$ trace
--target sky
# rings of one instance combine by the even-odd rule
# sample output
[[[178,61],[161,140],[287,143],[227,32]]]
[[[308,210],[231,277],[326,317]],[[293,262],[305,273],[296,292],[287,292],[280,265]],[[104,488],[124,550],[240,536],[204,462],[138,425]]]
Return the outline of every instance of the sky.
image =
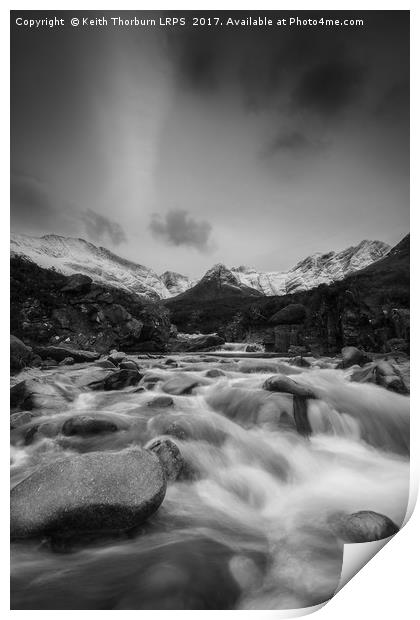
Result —
[[[328,12],[328,16],[363,18],[364,27],[193,27],[189,13],[186,27],[120,27],[111,25],[110,16],[159,19],[164,13],[126,12],[77,12],[78,17],[107,17],[108,27],[70,27],[72,14],[62,10],[54,13],[66,21],[63,27],[28,28],[14,24],[17,17],[42,18],[53,14],[34,12],[12,12],[11,65],[11,231],[39,236],[49,233],[80,237],[161,273],[168,269],[197,278],[218,261],[230,266],[247,265],[266,271],[286,270],[311,253],[342,249],[369,238],[395,244],[409,231],[409,13],[395,11],[346,13]],[[223,19],[248,16],[250,12],[218,14]],[[273,19],[290,15],[284,12],[269,15]]]

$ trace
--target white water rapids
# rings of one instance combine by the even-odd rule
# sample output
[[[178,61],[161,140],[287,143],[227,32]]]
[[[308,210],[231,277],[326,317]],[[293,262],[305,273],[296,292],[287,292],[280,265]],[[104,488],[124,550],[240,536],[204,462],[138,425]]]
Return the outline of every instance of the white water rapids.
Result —
[[[36,469],[69,453],[103,450],[120,450],[132,445],[142,446],[158,435],[170,432],[193,476],[168,485],[166,496],[159,510],[135,533],[61,548],[40,540],[12,543],[12,609],[284,609],[306,607],[323,602],[332,596],[340,580],[343,546],[328,528],[327,516],[337,511],[373,510],[388,516],[399,526],[403,521],[408,499],[409,477],[408,445],[409,429],[408,398],[369,384],[349,383],[346,371],[316,368],[299,369],[277,359],[223,358],[203,354],[194,357],[183,355],[171,356],[179,366],[164,365],[165,359],[136,360],[148,373],[144,379],[150,389],[139,393],[130,388],[109,392],[82,391],[64,412],[41,411],[43,422],[48,422],[49,431],[26,446],[22,430],[12,435],[12,487]],[[319,398],[309,401],[308,415],[312,433],[308,439],[298,434],[294,428],[292,396],[262,390],[262,383],[276,372],[293,374],[293,379],[313,389]],[[64,437],[59,431],[63,422],[73,414],[101,414],[116,422],[121,431],[88,437]],[[155,396],[163,394],[162,385],[168,378],[204,381],[188,395],[173,395],[174,407],[162,408],[147,405]],[[207,371],[218,368],[224,376],[206,377]],[[73,367],[59,373],[76,372]]]

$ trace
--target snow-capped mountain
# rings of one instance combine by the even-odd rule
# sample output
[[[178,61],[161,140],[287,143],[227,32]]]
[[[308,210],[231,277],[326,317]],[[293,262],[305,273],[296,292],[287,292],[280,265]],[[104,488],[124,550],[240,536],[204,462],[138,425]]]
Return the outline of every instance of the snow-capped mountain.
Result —
[[[313,288],[323,283],[327,284],[342,279],[351,273],[361,269],[384,257],[390,251],[390,246],[384,242],[364,240],[356,246],[348,248],[339,252],[316,253],[299,262],[296,266],[286,272],[259,272],[254,269],[242,266],[231,269],[232,273],[238,278],[240,282],[262,292],[266,295],[282,295]]]
[[[193,286],[196,283],[188,278],[188,277],[173,271],[165,271],[160,277],[162,281],[166,287],[168,291],[170,296],[175,296],[187,290]]]
[[[27,257],[40,266],[46,268],[53,268],[66,275],[81,273],[89,276],[96,282],[117,287],[154,299],[166,298],[171,296],[163,281],[153,270],[120,257],[105,248],[96,246],[82,239],[58,236],[60,235],[49,234],[39,238],[20,234],[12,234],[11,239],[11,254],[22,255]]]
[[[191,281],[187,276],[171,271],[166,271],[160,276],[151,269],[123,258],[102,247],[98,247],[86,240],[49,234],[39,238],[21,234],[11,234],[11,253],[27,257],[42,267],[53,268],[66,275],[80,273],[90,276],[94,281],[124,289],[156,300],[177,296],[199,285],[198,294],[209,298],[213,295],[220,296],[223,291],[232,294],[249,294],[280,295],[313,288],[322,283],[331,283],[367,266],[384,257],[391,248],[381,241],[363,241],[355,247],[351,247],[339,252],[317,253],[308,257],[287,272],[260,272],[252,268],[242,266],[229,269],[220,263],[208,270],[201,280]]]

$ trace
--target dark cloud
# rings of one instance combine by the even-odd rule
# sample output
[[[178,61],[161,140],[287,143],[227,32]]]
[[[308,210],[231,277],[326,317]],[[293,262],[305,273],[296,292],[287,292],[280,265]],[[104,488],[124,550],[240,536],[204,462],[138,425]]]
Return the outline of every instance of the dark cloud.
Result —
[[[186,210],[179,209],[179,210],[174,209],[166,213],[164,217],[157,214],[153,215],[149,226],[154,236],[163,240],[169,245],[178,246],[188,246],[193,247],[202,252],[206,252],[211,249],[210,242],[210,238],[212,227],[210,223],[206,221],[198,221],[188,214]]]
[[[296,131],[283,132],[274,138],[262,151],[262,157],[271,157],[280,152],[286,152],[298,154],[317,150],[327,147],[327,142],[317,139],[316,140],[308,138],[305,134],[300,131],[294,130]]]
[[[85,226],[87,235],[91,240],[102,243],[108,240],[114,245],[119,245],[127,240],[126,234],[120,224],[104,216],[97,213],[90,209],[89,209],[80,216]]]
[[[299,106],[323,115],[335,114],[358,97],[364,85],[366,74],[366,69],[361,63],[344,60],[333,60],[315,66],[304,72],[293,94],[293,102]]]
[[[12,173],[11,180],[11,212],[12,228],[30,233],[52,233],[73,236],[77,235],[86,236],[94,242],[103,243],[111,242],[114,246],[126,241],[126,236],[120,224],[89,209],[83,211],[73,204],[60,198],[50,186],[38,178],[22,173]]]

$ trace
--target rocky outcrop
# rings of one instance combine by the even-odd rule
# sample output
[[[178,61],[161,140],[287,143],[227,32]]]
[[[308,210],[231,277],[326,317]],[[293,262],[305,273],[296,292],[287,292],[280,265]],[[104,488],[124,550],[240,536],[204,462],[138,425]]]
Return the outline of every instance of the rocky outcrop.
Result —
[[[44,269],[21,257],[16,257],[11,259],[11,320],[13,333],[27,344],[42,347],[41,351],[50,346],[68,349],[59,354],[56,350],[47,357],[61,361],[66,356],[74,357],[75,361],[81,361],[77,351],[93,350],[103,352],[116,348],[140,351],[145,350],[164,351],[168,341],[170,328],[168,313],[164,307],[122,290],[104,286],[91,281],[89,277],[75,275],[68,277],[54,271]],[[75,358],[69,349],[77,350]]]
[[[91,362],[98,360],[100,356],[98,352],[78,350],[67,347],[50,345],[52,346],[36,347],[34,349],[36,354],[40,356],[42,360],[50,359],[61,362],[69,358],[78,363]]]
[[[166,478],[158,458],[149,451],[138,449],[132,449],[119,452],[94,452],[87,454],[69,456],[40,468],[12,489],[10,502],[11,514],[11,538],[24,538],[42,535],[58,535],[92,533],[108,533],[113,531],[131,529],[141,524],[157,510],[164,498],[166,489]]]

